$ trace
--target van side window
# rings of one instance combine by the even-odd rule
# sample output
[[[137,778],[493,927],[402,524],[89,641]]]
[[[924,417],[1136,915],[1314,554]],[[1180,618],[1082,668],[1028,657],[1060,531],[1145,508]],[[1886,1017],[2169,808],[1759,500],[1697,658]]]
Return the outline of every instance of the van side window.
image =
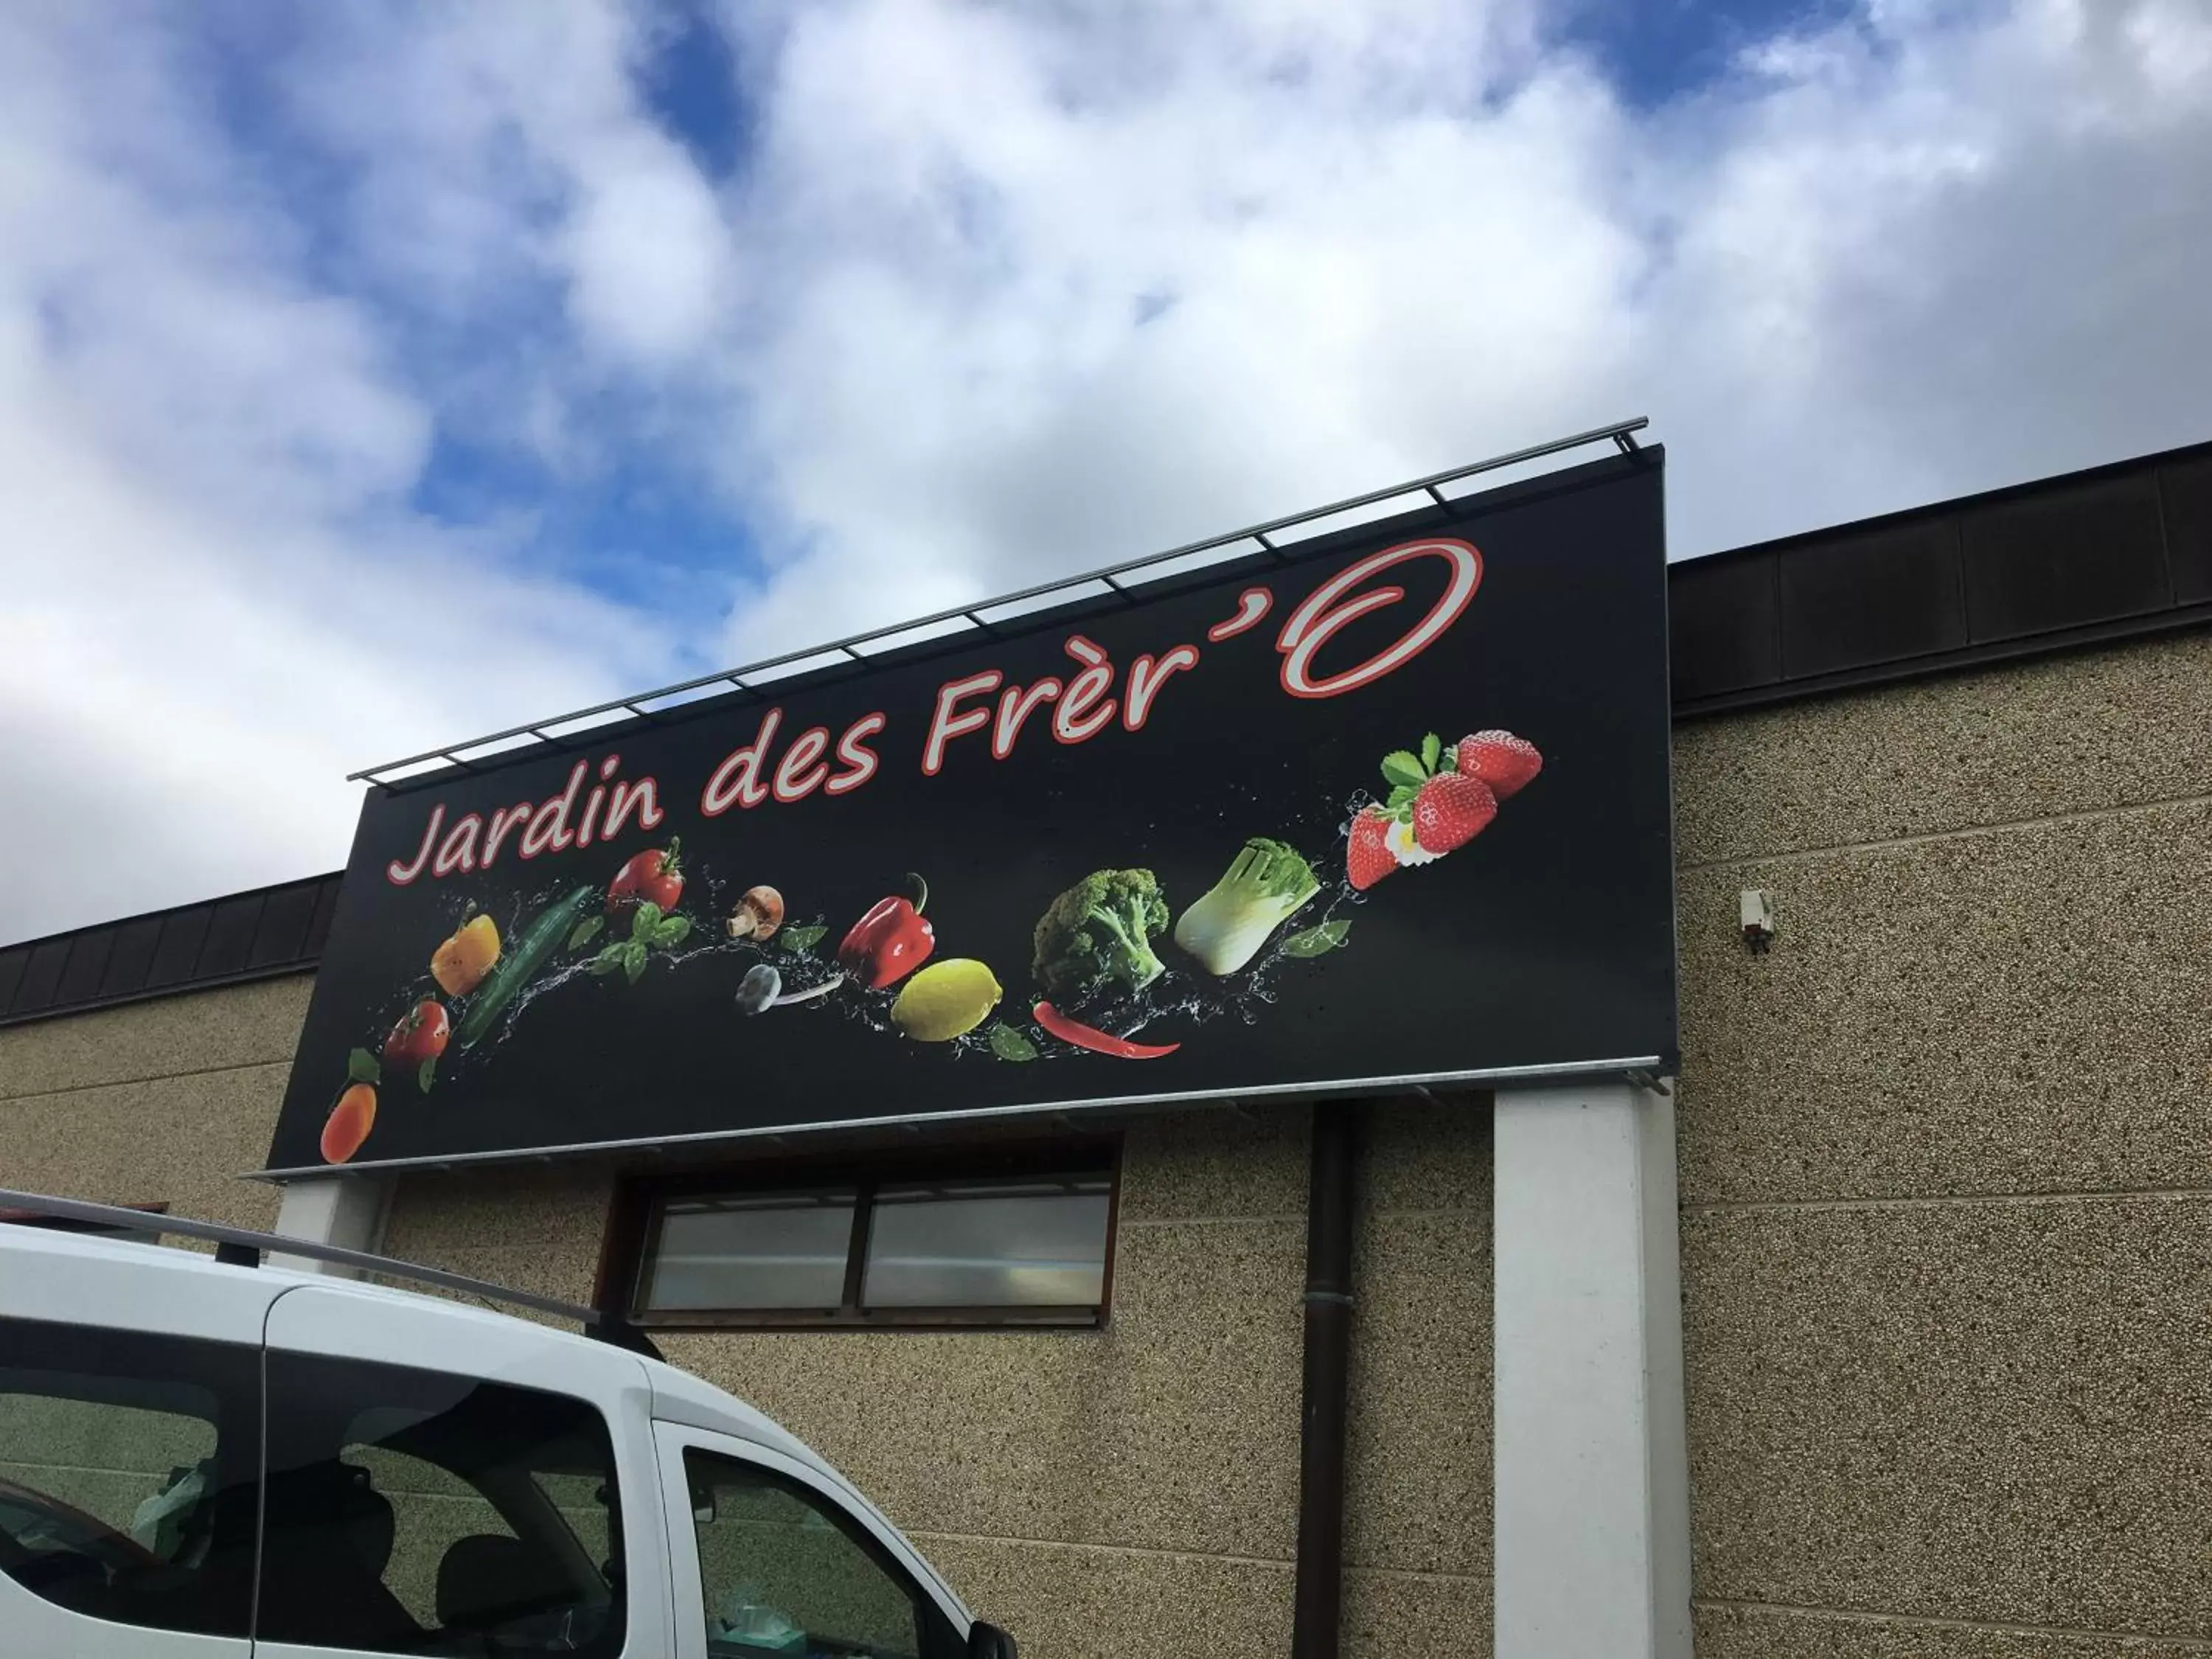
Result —
[[[709,1659],[748,1659],[764,1653],[829,1654],[868,1659],[935,1659],[956,1646],[942,1615],[854,1518],[805,1487],[749,1463],[690,1448],[684,1457],[693,1509]]]
[[[244,1638],[249,1632],[260,1430],[259,1350],[247,1346],[0,1317],[0,1572],[48,1601],[94,1618],[172,1631]]]
[[[595,1407],[571,1397],[432,1370],[272,1351],[268,1355],[269,1432],[266,1534],[256,1637],[264,1640],[389,1654],[553,1652],[611,1658],[623,1649],[626,1621],[619,1499],[609,1429]]]

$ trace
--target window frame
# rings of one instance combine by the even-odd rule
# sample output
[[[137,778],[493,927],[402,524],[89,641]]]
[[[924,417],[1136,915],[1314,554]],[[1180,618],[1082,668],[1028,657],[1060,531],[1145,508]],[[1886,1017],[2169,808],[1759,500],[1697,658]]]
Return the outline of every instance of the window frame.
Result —
[[[1121,1170],[1121,1138],[1093,1136],[1031,1142],[753,1162],[672,1176],[633,1177],[617,1187],[593,1304],[642,1328],[667,1331],[1101,1329],[1109,1322],[1117,1249]],[[1098,1304],[867,1307],[860,1302],[878,1194],[883,1188],[933,1182],[1097,1178],[1108,1182],[1106,1230]],[[795,1197],[834,1192],[855,1195],[840,1304],[836,1309],[647,1309],[642,1303],[647,1273],[657,1254],[665,1206],[670,1201],[712,1195]]]

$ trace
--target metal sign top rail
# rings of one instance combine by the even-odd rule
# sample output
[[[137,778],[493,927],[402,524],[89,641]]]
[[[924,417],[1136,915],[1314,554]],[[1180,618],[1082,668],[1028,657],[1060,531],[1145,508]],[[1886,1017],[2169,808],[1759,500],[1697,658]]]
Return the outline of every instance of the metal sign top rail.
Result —
[[[639,705],[717,684],[758,695],[746,677],[820,657],[841,655],[855,663],[869,659],[862,647],[954,622],[988,636],[995,625],[979,614],[1047,596],[1102,583],[1120,592],[1130,574],[1241,542],[1255,542],[1264,550],[1277,553],[1276,532],[1401,496],[1425,492],[1438,506],[1447,504],[1441,485],[1589,445],[1610,441],[1625,454],[1638,448],[1632,434],[1650,425],[1641,416],[1401,483],[1139,557],[721,671],[499,731],[349,774],[347,781],[384,786],[394,781],[387,775],[436,761],[465,771],[473,769],[468,752],[522,738],[531,742],[477,760],[504,762],[508,753],[563,741],[545,729],[619,712],[647,720],[654,712]]]

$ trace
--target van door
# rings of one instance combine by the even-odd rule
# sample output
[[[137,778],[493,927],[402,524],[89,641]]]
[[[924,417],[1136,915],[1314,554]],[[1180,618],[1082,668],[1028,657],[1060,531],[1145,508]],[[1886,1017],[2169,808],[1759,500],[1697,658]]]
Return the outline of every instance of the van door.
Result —
[[[678,1425],[655,1424],[671,1554],[678,1659],[759,1659],[772,1654],[855,1656],[855,1659],[957,1659],[966,1653],[966,1618],[931,1583],[932,1577],[898,1536],[851,1504],[830,1480],[796,1459],[744,1440]]]
[[[268,1471],[254,1659],[538,1651],[596,1659],[670,1659],[667,1548],[644,1367],[623,1352],[471,1310],[366,1295],[341,1285],[289,1290],[270,1309],[267,1327]]]
[[[260,1431],[259,1334],[273,1289],[184,1253],[13,1231],[0,1244],[0,1652],[79,1659],[245,1659],[248,1652]]]

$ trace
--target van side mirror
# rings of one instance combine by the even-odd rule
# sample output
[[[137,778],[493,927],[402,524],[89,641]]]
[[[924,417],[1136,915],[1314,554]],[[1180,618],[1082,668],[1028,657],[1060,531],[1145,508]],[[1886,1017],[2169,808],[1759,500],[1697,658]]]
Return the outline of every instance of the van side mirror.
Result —
[[[1014,1638],[1002,1628],[979,1620],[971,1624],[968,1649],[969,1659],[1018,1659],[1018,1650]]]

